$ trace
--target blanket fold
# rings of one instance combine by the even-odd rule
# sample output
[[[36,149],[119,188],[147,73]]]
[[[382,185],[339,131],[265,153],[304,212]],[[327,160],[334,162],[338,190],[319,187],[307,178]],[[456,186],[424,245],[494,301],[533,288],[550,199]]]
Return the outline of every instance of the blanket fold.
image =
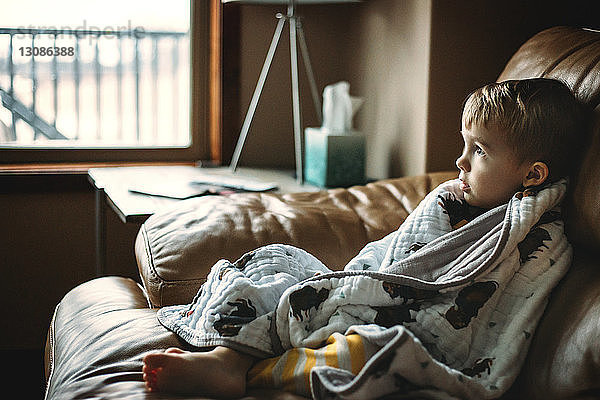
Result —
[[[428,195],[397,230],[378,241],[370,243],[339,272],[333,272],[306,251],[288,245],[269,245],[248,253],[234,263],[222,259],[215,265],[192,304],[162,308],[158,314],[159,321],[195,347],[224,345],[261,358],[270,357],[294,348],[319,348],[335,332],[354,333],[379,349],[357,375],[323,366],[312,368],[310,388],[298,389],[301,394],[311,392],[314,398],[374,398],[393,393],[432,398],[497,398],[508,389],[518,374],[536,326],[552,289],[568,269],[572,252],[564,234],[559,205],[566,191],[566,180],[518,193],[506,204],[487,211],[475,209],[465,202],[456,179],[442,184]]]

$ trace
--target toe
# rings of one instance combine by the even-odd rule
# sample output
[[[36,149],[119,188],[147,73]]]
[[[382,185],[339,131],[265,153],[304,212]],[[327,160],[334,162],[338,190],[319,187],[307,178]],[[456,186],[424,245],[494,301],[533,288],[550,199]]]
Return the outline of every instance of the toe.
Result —
[[[167,361],[168,356],[166,356],[164,352],[154,352],[156,353],[151,353],[147,355],[143,358],[144,367],[148,371],[155,370],[158,368],[163,367]]]
[[[183,349],[172,347],[174,348],[168,348],[165,352],[165,353],[176,354],[181,354],[188,353],[187,351],[181,350]]]
[[[153,370],[147,365],[145,363],[142,368],[142,371],[144,375],[148,373]]]
[[[158,390],[157,379],[157,373],[160,369],[156,370],[148,370],[143,373],[143,379],[145,383],[146,388],[151,391],[156,391]]]

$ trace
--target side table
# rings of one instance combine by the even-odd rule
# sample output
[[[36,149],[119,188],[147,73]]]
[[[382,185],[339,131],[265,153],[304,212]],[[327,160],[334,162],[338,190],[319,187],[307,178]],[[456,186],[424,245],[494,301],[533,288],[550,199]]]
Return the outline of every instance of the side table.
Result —
[[[166,184],[181,183],[188,183],[207,175],[220,175],[227,177],[247,177],[251,179],[273,182],[277,182],[279,188],[274,192],[285,193],[321,190],[317,187],[307,184],[298,184],[293,175],[293,171],[244,168],[239,168],[237,173],[233,174],[228,167],[210,168],[202,168],[191,166],[174,165],[176,166],[148,166],[91,168],[88,172],[88,179],[95,189],[95,239],[96,261],[96,276],[103,276],[106,264],[106,204],[114,211],[123,223],[142,223],[159,209],[182,200],[180,199],[148,195],[132,192],[128,189],[144,183],[156,184],[162,182]]]

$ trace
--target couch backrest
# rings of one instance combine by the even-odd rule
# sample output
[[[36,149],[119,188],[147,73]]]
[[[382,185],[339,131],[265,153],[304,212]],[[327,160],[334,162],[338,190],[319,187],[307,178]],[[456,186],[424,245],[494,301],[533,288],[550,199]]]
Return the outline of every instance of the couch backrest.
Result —
[[[539,33],[527,41],[513,56],[499,77],[498,81],[539,77],[544,77],[560,79],[569,85],[578,98],[593,110],[593,117],[591,137],[582,160],[572,160],[576,163],[580,163],[580,170],[573,182],[566,208],[566,221],[569,238],[573,244],[595,250],[600,248],[600,31],[568,27],[555,27]]]

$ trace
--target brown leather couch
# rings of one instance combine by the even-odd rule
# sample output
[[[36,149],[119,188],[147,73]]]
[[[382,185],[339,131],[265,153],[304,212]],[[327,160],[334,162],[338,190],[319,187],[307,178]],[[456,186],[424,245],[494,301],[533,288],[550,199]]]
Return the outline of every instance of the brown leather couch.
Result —
[[[144,398],[155,399],[172,398],[168,394],[148,393],[142,381],[142,357],[149,351],[176,346],[187,346],[158,324],[155,316],[157,307],[190,301],[203,281],[211,265],[219,258],[235,259],[246,251],[267,243],[278,242],[293,244],[307,249],[328,265],[339,268],[364,245],[395,229],[429,191],[442,181],[456,176],[456,171],[380,181],[363,186],[319,192],[283,195],[271,194],[238,194],[227,197],[210,197],[187,200],[148,219],[137,236],[136,251],[143,288],[133,281],[117,277],[104,277],[85,283],[69,292],[57,307],[49,331],[46,351],[47,399]],[[573,28],[557,27],[538,34],[523,45],[508,63],[498,80],[543,76],[561,78],[569,84],[580,98],[594,109],[593,136],[583,160],[573,159],[582,169],[572,187],[567,207],[568,234],[575,250],[575,258],[570,271],[553,294],[533,341],[521,374],[505,398],[535,399],[574,398],[600,398],[600,123],[600,33]],[[249,394],[254,398],[297,398],[284,392],[264,391]]]

